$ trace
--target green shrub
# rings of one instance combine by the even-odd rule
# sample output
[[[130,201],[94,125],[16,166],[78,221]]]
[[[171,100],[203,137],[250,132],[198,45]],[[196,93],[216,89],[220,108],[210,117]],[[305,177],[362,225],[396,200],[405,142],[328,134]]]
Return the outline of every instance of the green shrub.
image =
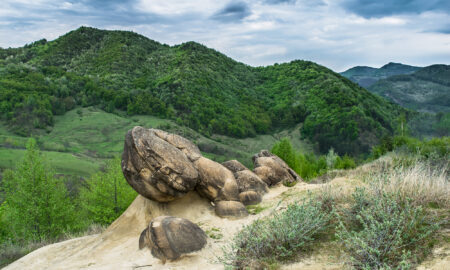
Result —
[[[327,228],[332,215],[328,212],[322,211],[322,203],[311,198],[309,200],[299,203],[290,204],[285,211],[260,219],[245,227],[234,237],[232,245],[225,252],[225,256],[222,261],[227,265],[242,269],[248,267],[252,268],[262,264],[270,264],[279,261],[285,261],[295,256],[299,251],[304,250],[311,246],[317,236]]]
[[[357,269],[406,269],[409,264],[414,260],[414,256],[424,251],[424,243],[428,241],[431,235],[438,229],[438,225],[432,220],[420,206],[413,206],[409,200],[402,200],[397,194],[393,193],[370,194],[360,189],[355,192],[354,197],[355,202],[352,208],[351,216],[354,220],[345,225],[341,218],[340,222],[337,229],[336,236],[342,243],[350,257],[352,265]]]
[[[335,168],[338,169],[351,169],[356,167],[356,163],[355,162],[352,158],[347,155],[345,155],[345,156],[341,158],[339,157],[336,158]]]

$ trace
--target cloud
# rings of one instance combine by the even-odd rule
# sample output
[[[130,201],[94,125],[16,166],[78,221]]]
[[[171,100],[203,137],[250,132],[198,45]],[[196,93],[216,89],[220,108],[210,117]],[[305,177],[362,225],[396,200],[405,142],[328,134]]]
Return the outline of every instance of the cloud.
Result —
[[[326,4],[324,1],[320,0],[264,0],[264,3],[271,5],[279,5],[281,4],[294,5],[296,4],[304,6],[321,6]]]
[[[40,0],[2,0],[2,7],[0,11],[0,47],[17,47],[44,38],[51,40],[83,25],[112,30],[131,30],[163,43],[174,45],[189,41],[196,41],[221,52],[238,61],[255,66],[285,62],[297,59],[310,60],[339,71],[358,65],[381,66],[391,61],[421,66],[437,63],[450,63],[450,53],[448,49],[450,45],[450,14],[441,6],[436,5],[440,0],[432,0],[428,3],[417,1],[395,1],[386,4],[391,10],[386,10],[385,6],[373,4],[368,6],[376,16],[362,15],[349,9],[343,4],[356,3],[352,10],[359,9],[364,1],[348,0],[298,0],[294,1],[280,0],[229,0],[225,2],[214,0],[168,0],[164,1],[144,0],[116,0],[108,1],[68,0],[64,1]],[[403,3],[406,11],[399,10],[399,3]],[[424,3],[429,6],[416,7]]]
[[[294,4],[298,1],[296,0],[265,0],[264,2],[268,4]]]
[[[418,14],[429,11],[434,11],[446,13],[450,13],[450,1],[446,0],[379,0],[375,1],[371,0],[342,0],[342,6],[347,10],[353,13],[366,18],[375,18],[388,16],[402,14]]]
[[[238,22],[249,16],[251,13],[249,6],[244,2],[231,2],[217,12],[211,17],[212,19],[224,22]]]

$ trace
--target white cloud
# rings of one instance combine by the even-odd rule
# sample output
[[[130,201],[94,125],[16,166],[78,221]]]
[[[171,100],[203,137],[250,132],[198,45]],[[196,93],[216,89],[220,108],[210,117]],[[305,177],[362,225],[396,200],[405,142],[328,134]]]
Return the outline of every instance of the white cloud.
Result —
[[[43,38],[52,39],[82,25],[86,25],[107,29],[133,30],[158,41],[172,45],[193,40],[218,50],[239,61],[252,65],[265,65],[297,59],[312,60],[338,71],[357,65],[365,65],[380,66],[390,61],[419,65],[450,62],[450,35],[445,33],[450,31],[450,14],[439,11],[428,11],[420,13],[395,14],[368,18],[350,13],[334,1],[325,1],[326,4],[314,5],[312,1],[301,1],[279,4],[267,4],[267,1],[255,1],[245,0],[235,1],[193,0],[189,1],[175,0],[158,1],[142,0],[115,1],[108,10],[95,9],[89,6],[93,1],[71,1],[57,3],[43,0],[35,1],[18,1],[6,0],[0,11],[0,47],[19,46]],[[248,9],[244,15],[226,21],[213,19],[215,15],[231,3],[238,3],[240,8]],[[102,2],[95,2],[102,7]]]

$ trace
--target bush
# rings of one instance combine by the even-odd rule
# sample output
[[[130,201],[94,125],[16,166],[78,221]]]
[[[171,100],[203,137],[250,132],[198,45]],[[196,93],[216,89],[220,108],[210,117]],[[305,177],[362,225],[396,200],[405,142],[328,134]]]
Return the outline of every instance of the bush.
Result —
[[[345,155],[345,156],[341,158],[339,157],[336,158],[335,167],[337,169],[352,169],[356,167],[356,163],[355,162],[352,158],[347,155]]]
[[[292,258],[301,250],[307,249],[314,241],[317,236],[327,228],[332,214],[322,211],[322,203],[311,198],[301,203],[290,204],[285,211],[260,219],[245,227],[234,237],[232,245],[225,252],[225,257],[223,261],[226,265],[232,266],[240,269],[248,267],[255,267],[262,264],[270,264],[279,261],[283,261]]]
[[[364,190],[360,189],[355,192],[354,197],[355,202],[352,209],[352,216],[355,220],[346,226],[340,217],[341,220],[338,226],[336,234],[337,238],[341,241],[350,257],[352,265],[357,269],[387,269],[398,268],[405,269],[413,259],[413,255],[422,252],[421,247],[439,227],[426,213],[422,207],[413,205],[410,200],[402,200],[404,198],[395,193],[370,194]]]

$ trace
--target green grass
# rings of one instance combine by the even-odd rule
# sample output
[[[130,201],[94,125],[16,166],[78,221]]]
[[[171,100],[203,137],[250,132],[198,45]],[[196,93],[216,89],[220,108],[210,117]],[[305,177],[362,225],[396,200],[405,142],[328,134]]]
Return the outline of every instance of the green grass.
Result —
[[[86,177],[97,171],[101,165],[108,159],[122,154],[124,138],[127,131],[135,126],[142,126],[148,128],[161,128],[185,136],[199,145],[203,145],[209,151],[202,151],[205,156],[216,161],[221,162],[232,159],[237,159],[248,167],[252,168],[251,156],[263,149],[269,149],[282,137],[290,137],[297,149],[305,149],[312,152],[311,145],[299,139],[299,126],[270,135],[260,135],[252,138],[238,139],[222,136],[215,136],[211,138],[207,138],[192,130],[178,125],[173,121],[152,116],[140,115],[130,117],[109,113],[94,107],[74,109],[61,116],[55,116],[55,122],[53,127],[47,131],[42,131],[35,135],[42,152],[46,155],[58,174],[81,176]],[[14,168],[16,162],[20,160],[23,155],[27,138],[16,135],[10,132],[4,124],[0,122],[0,169]]]
[[[85,156],[78,157],[71,153],[67,153],[47,151],[42,151],[43,155],[49,162],[54,169],[57,174],[61,174],[78,176],[87,177],[94,173],[98,171],[103,161],[98,159],[95,159]],[[22,160],[26,150],[22,149],[12,149],[0,148],[0,169],[10,169],[14,168],[17,162]]]

